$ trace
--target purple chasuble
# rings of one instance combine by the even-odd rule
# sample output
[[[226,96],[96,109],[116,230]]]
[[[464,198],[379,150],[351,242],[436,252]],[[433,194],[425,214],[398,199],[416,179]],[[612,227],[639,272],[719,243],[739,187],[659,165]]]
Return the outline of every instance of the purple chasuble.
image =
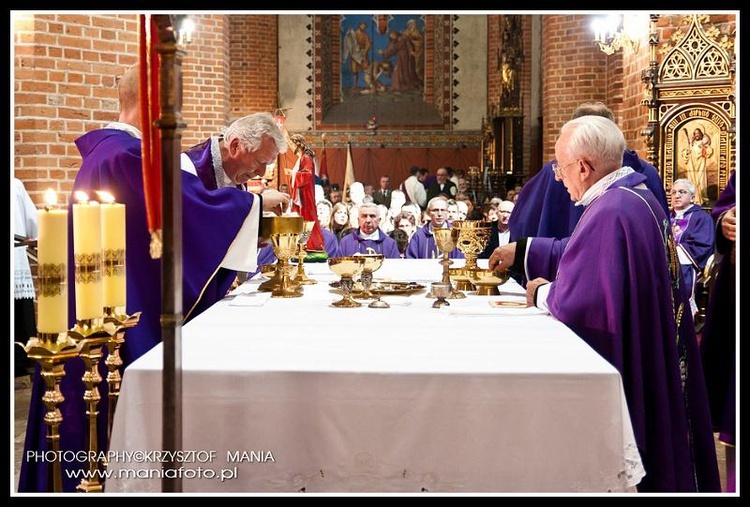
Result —
[[[726,187],[712,209],[712,216],[716,224],[716,256],[719,266],[711,292],[706,315],[706,322],[702,333],[701,350],[714,427],[719,433],[719,439],[726,444],[736,445],[736,350],[738,337],[736,327],[736,273],[734,257],[735,243],[724,236],[718,222],[722,214],[734,207],[736,202],[735,185],[735,172],[733,172]]]
[[[321,228],[324,240],[324,247],[328,257],[329,258],[338,257],[338,240],[335,234],[331,230],[326,228]]]
[[[141,312],[139,324],[127,331],[120,352],[123,363],[120,369],[121,375],[129,364],[161,341],[161,259],[151,259],[149,252],[150,236],[148,231],[143,188],[140,140],[121,130],[101,129],[86,133],[75,141],[83,160],[72,191],[83,190],[93,199],[95,190],[105,190],[113,194],[117,201],[126,205],[126,254],[127,314]],[[224,296],[236,274],[219,266],[250,210],[253,198],[252,194],[227,188],[209,192],[194,175],[181,171],[183,197],[182,239],[183,243],[183,315],[187,322]],[[81,451],[86,449],[88,426],[83,399],[84,386],[81,380],[84,372],[83,360],[77,358],[66,361],[65,374],[60,387],[65,399],[60,405],[63,421],[59,428],[61,450]],[[37,371],[32,389],[24,451],[46,451],[46,426],[42,420],[45,409],[41,401],[44,386]],[[23,460],[18,489],[23,492],[42,492],[47,490],[47,463]],[[101,398],[98,404],[98,449],[106,451],[108,400],[106,377],[105,353],[98,366],[103,380],[97,385]],[[75,297],[72,216],[72,203],[69,212],[69,270],[68,287],[70,326],[75,322]],[[74,492],[80,478],[68,477],[67,473],[88,468],[88,462],[62,461],[64,492]]]
[[[511,243],[522,237],[549,237],[561,239],[571,235],[583,211],[583,206],[575,206],[563,183],[555,180],[551,167],[554,160],[545,164],[539,172],[523,185],[515,206],[509,220],[510,236]],[[646,177],[645,184],[655,195],[665,213],[669,215],[669,208],[663,184],[654,166],[639,158],[636,152],[627,149],[623,155],[623,166],[629,166]]]
[[[184,152],[194,164],[198,177],[204,185],[207,190],[216,190],[218,187],[211,149],[211,138],[208,139],[184,151]]]
[[[356,229],[342,237],[339,243],[338,256],[349,256],[357,253],[368,254],[368,248],[372,248],[377,254],[382,254],[387,258],[400,258],[400,254],[395,240],[384,233],[382,229],[378,229],[379,233],[379,239],[375,240],[365,239],[360,236],[360,230]]]
[[[719,492],[720,485],[707,396],[693,322],[686,294],[678,282],[677,260],[668,217],[651,191],[634,187],[646,179],[642,174],[632,173],[617,180],[600,196],[587,206],[560,259],[556,277],[550,288],[547,303],[552,314],[570,328],[616,368],[621,374],[635,436],[646,473],[637,489],[642,492]]]
[[[694,204],[687,208],[681,218],[676,218],[675,212],[671,211],[670,218],[674,238],[676,244],[690,260],[691,264],[681,264],[682,281],[689,295],[693,298],[698,273],[704,269],[709,258],[713,252],[715,239],[714,234],[714,223],[709,214],[702,210],[700,206]]]

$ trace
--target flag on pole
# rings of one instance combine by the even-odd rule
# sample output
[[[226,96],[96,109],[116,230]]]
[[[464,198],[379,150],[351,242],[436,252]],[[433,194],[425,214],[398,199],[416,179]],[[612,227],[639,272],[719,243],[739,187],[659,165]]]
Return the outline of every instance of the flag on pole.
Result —
[[[354,170],[351,150],[351,146],[350,142],[347,142],[347,155],[346,168],[343,191],[343,196],[348,197],[349,188],[352,183],[356,181]]]
[[[325,141],[325,133],[321,137],[323,145],[320,159],[319,166],[316,166],[316,173],[321,181],[328,181],[329,179],[327,165],[327,159]],[[315,160],[317,161],[317,157]]]
[[[142,145],[142,167],[145,203],[147,215],[148,230],[151,235],[150,254],[152,258],[160,258],[162,251],[162,207],[161,196],[162,192],[161,149],[161,139],[159,130],[155,124],[160,115],[159,72],[159,57],[155,48],[159,43],[158,31],[151,15],[139,15],[139,97],[141,117]]]

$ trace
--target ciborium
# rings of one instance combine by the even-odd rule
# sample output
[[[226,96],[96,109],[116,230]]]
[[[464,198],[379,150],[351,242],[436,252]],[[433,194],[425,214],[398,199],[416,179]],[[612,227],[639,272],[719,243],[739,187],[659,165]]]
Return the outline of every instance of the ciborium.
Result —
[[[462,273],[471,278],[471,272],[477,270],[477,257],[484,249],[489,239],[491,227],[485,222],[478,220],[453,221],[452,227],[460,230],[456,247],[465,254],[466,262]],[[471,282],[467,280],[465,285],[458,283],[458,290],[473,290]]]
[[[458,299],[467,297],[464,293],[452,287],[450,273],[450,265],[454,263],[449,257],[450,253],[457,245],[459,234],[459,229],[451,227],[445,228],[433,229],[433,235],[438,249],[442,254],[442,259],[440,263],[443,267],[442,278],[441,283],[451,285],[452,289],[448,299]],[[431,290],[427,297],[436,297]]]
[[[270,239],[273,249],[278,261],[275,265],[274,274],[270,279],[262,283],[257,289],[262,292],[272,292],[271,297],[280,298],[302,297],[302,287],[294,282],[290,274],[292,267],[289,260],[297,252],[299,237],[304,227],[304,219],[299,216],[263,216],[261,220],[261,237]]]
[[[363,306],[358,302],[353,300],[351,296],[351,292],[353,284],[353,278],[360,275],[363,271],[365,266],[365,256],[360,255],[358,256],[349,256],[329,258],[328,261],[329,268],[337,275],[341,277],[340,285],[343,295],[342,299],[333,303],[332,306],[340,308],[351,308]]]
[[[360,279],[363,288],[362,292],[357,299],[375,299],[367,306],[371,308],[390,308],[387,302],[381,300],[379,294],[373,294],[371,289],[373,278],[373,273],[382,267],[385,257],[383,254],[374,254],[368,254],[354,255],[365,259],[364,267],[361,274]]]
[[[470,281],[476,288],[476,295],[498,295],[500,294],[498,286],[506,282],[509,276],[507,272],[499,273],[492,272],[488,269],[477,269],[470,272],[469,277]]]
[[[294,278],[294,283],[302,285],[308,285],[315,284],[318,282],[310,278],[306,275],[304,268],[304,259],[307,254],[306,250],[306,246],[316,222],[314,221],[304,221],[303,230],[300,234],[298,239],[297,266],[296,274]]]

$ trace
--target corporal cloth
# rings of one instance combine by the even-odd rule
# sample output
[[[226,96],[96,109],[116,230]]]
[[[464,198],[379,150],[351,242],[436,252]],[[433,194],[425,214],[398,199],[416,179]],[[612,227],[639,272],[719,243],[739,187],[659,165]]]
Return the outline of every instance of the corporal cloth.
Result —
[[[72,191],[83,190],[92,198],[95,190],[105,190],[113,194],[117,201],[126,205],[126,244],[127,314],[142,312],[138,325],[128,330],[120,352],[123,363],[121,373],[132,362],[161,341],[161,272],[159,259],[152,259],[149,253],[150,237],[147,226],[141,163],[141,140],[122,130],[107,128],[90,132],[75,140],[83,160]],[[223,268],[222,264],[239,264],[238,256],[230,254],[245,235],[257,237],[258,221],[250,219],[254,208],[259,217],[260,200],[248,193],[230,187],[208,192],[199,178],[180,170],[183,193],[183,314],[187,322],[225,295],[236,275],[235,270]],[[60,444],[62,450],[80,451],[86,449],[87,423],[83,398],[84,386],[81,380],[84,372],[83,360],[76,358],[66,362],[61,388],[65,401],[59,406],[64,419],[60,427]],[[43,384],[38,373],[34,378],[24,452],[47,450],[46,427],[42,420],[45,409],[42,403]],[[46,491],[48,467],[44,462],[22,460],[19,491],[26,492]],[[101,381],[98,386],[101,398],[99,402],[98,449],[106,449],[108,397],[106,381]],[[88,462],[63,461],[64,492],[73,492],[80,479],[67,476],[66,471],[88,468]],[[72,210],[69,215],[69,281],[74,281]],[[69,283],[69,317],[73,326],[75,314],[75,283]],[[103,357],[99,364],[100,374],[104,380],[107,372]],[[248,264],[247,271],[255,268]]]
[[[674,280],[680,275],[675,265],[671,275],[669,258],[675,263],[669,220],[653,194],[642,185],[646,177],[634,172],[615,180],[606,191],[587,206],[560,259],[556,277],[549,290],[547,301],[550,312],[580,336],[615,367],[621,374],[635,435],[646,473],[638,488],[641,492],[720,492],[718,471],[701,361],[686,294]],[[529,254],[527,270],[531,279],[538,275],[534,262],[536,257]],[[535,238],[529,246],[532,250],[553,239]],[[673,300],[679,308],[676,313]]]

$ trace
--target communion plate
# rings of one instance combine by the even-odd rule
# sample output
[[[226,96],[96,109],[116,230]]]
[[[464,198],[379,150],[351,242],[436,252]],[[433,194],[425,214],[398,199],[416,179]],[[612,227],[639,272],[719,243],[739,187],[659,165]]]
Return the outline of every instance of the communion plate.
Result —
[[[425,289],[425,285],[414,282],[386,281],[374,281],[370,287],[371,293],[378,295],[400,295],[413,293]],[[362,293],[363,289],[360,282],[355,282],[352,289],[352,296],[356,297]],[[328,284],[334,288],[339,289],[340,285],[339,281],[335,281]]]

